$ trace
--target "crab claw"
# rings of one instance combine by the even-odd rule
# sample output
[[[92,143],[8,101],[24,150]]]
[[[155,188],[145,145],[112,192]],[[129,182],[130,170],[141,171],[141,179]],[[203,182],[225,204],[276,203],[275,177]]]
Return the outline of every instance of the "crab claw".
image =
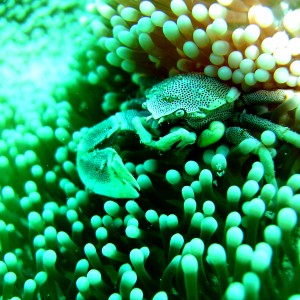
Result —
[[[135,198],[139,197],[139,192],[140,187],[135,179],[132,175],[126,168],[123,163],[121,158],[113,148],[106,148],[101,150],[96,149],[91,152],[84,152],[78,153],[77,160],[77,166],[79,175],[86,188],[97,194],[114,198]]]

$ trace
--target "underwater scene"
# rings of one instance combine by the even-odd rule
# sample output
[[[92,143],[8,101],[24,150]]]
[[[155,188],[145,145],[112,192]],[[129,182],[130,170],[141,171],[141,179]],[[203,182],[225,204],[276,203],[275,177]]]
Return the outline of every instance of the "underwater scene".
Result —
[[[170,0],[166,1],[130,0],[0,0],[0,299],[25,300],[43,299],[176,300],[218,299],[227,300],[300,300],[300,0],[224,0],[212,1]]]

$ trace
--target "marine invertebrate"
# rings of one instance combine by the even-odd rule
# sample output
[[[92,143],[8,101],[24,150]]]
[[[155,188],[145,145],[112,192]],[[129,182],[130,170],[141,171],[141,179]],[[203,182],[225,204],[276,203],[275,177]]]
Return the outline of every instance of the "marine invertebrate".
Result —
[[[98,44],[101,49],[107,52],[106,61],[110,64],[133,74],[134,81],[141,75],[158,76],[163,72],[173,75],[179,73],[200,72],[240,86],[243,90],[256,89],[271,89],[285,87],[299,88],[299,59],[300,49],[298,23],[299,11],[294,3],[289,1],[278,2],[267,1],[261,2],[224,1],[198,2],[177,0],[157,2],[145,1],[108,1],[93,2],[88,5],[89,17],[84,23],[99,40]]]
[[[196,142],[196,135],[194,131],[208,127],[201,132],[197,143],[199,147],[204,147],[219,141],[224,134],[228,141],[238,146],[242,143],[247,143],[247,151],[258,155],[264,167],[264,175],[267,182],[277,187],[272,156],[265,146],[274,144],[274,140],[263,144],[239,126],[259,131],[268,130],[272,132],[264,134],[271,136],[273,132],[278,139],[288,142],[300,149],[300,135],[290,129],[254,115],[234,111],[240,108],[242,103],[253,106],[258,105],[280,104],[293,98],[292,101],[299,102],[299,96],[291,91],[282,90],[270,91],[260,91],[244,95],[240,97],[240,93],[235,87],[231,87],[217,80],[198,73],[174,76],[159,83],[152,87],[146,95],[146,100],[142,105],[148,112],[142,112],[135,110],[130,110],[116,114],[87,130],[78,147],[77,158],[77,165],[80,177],[87,189],[95,193],[115,198],[137,198],[139,186],[135,179],[126,168],[115,150],[111,148],[105,148],[108,142],[113,143],[116,134],[122,131],[136,131],[142,143],[159,151],[168,151],[175,145],[179,150]],[[161,137],[158,126],[164,122],[176,126],[171,128],[169,133]],[[222,164],[216,167],[222,176]],[[185,121],[185,128],[177,125]],[[224,121],[228,123],[229,127],[225,129]],[[263,141],[269,139],[264,137]]]
[[[115,150],[111,148],[97,149],[98,145],[104,144],[105,145],[107,141],[112,140],[117,136],[120,130],[127,131],[133,131],[132,119],[136,116],[142,116],[143,114],[135,110],[129,110],[123,113],[118,113],[87,130],[77,148],[77,166],[81,179],[89,190],[90,190],[101,195],[112,196],[119,198],[125,198],[138,197],[138,191],[139,187],[133,176],[128,171],[125,167],[121,159]],[[114,187],[115,195],[112,191],[111,187]]]
[[[271,132],[265,132],[258,138],[269,150],[275,162],[278,190],[264,181],[264,168],[255,155],[247,152],[248,142],[233,148],[223,140],[204,149],[191,148],[180,151],[158,152],[144,147],[134,135],[118,135],[114,149],[125,158],[124,165],[135,178],[141,189],[141,196],[137,201],[129,200],[116,201],[86,192],[78,177],[75,163],[76,149],[85,130],[77,131],[84,126],[91,126],[119,110],[122,102],[143,95],[145,90],[157,82],[157,77],[177,73],[176,62],[183,56],[179,51],[168,66],[159,67],[159,57],[152,62],[138,44],[133,58],[120,66],[113,66],[116,40],[101,38],[101,34],[111,38],[114,26],[125,24],[127,29],[136,24],[128,10],[122,14],[131,18],[132,22],[122,18],[120,12],[130,4],[123,2],[124,7],[110,0],[108,4],[117,9],[113,11],[102,1],[89,1],[87,13],[83,7],[86,1],[59,1],[55,0],[21,1],[8,0],[0,2],[1,26],[1,69],[5,79],[1,81],[0,118],[0,292],[3,299],[142,299],[202,299],[244,297],[297,299],[299,295],[299,241],[299,149],[275,139]],[[292,102],[288,101],[274,112],[270,111],[273,120],[297,131],[299,111]],[[119,16],[114,24],[104,21],[96,7]],[[162,0],[160,10],[174,20],[178,19]],[[125,102],[121,108],[134,109],[134,103]],[[285,7],[295,9],[295,1],[289,1]],[[158,43],[166,39],[158,30]],[[282,7],[272,13],[279,19]],[[223,1],[221,5],[235,11],[229,4]],[[113,54],[105,61],[108,47]],[[174,49],[166,42],[163,50]],[[277,2],[263,1],[270,7]],[[288,28],[297,35],[291,23]],[[141,2],[131,1],[132,7]],[[271,80],[269,87],[278,85]],[[186,57],[183,63],[194,60]],[[76,21],[79,17],[83,27]],[[242,88],[249,88],[242,82]]]

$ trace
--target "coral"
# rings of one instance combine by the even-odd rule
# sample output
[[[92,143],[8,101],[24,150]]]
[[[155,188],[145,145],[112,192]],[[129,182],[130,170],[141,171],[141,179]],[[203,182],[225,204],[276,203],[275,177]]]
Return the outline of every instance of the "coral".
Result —
[[[178,152],[172,149],[164,154],[145,148],[134,135],[118,135],[113,146],[122,157],[127,170],[135,176],[141,189],[141,196],[135,200],[115,200],[88,193],[78,177],[75,161],[77,147],[87,126],[92,126],[121,109],[134,109],[140,96],[161,77],[181,72],[202,71],[224,76],[232,71],[231,80],[246,89],[252,86],[254,75],[263,80],[270,75],[266,83],[255,83],[254,87],[299,87],[294,78],[299,76],[298,47],[298,1],[220,1],[195,4],[176,0],[169,3],[156,1],[88,2],[86,12],[82,1],[19,1],[7,0],[0,3],[1,48],[0,149],[0,293],[3,299],[213,299],[299,299],[299,204],[300,178],[299,149],[277,140],[268,130],[256,138],[266,146],[274,161],[278,189],[264,181],[265,168],[249,150],[249,141],[233,147],[220,141],[204,150],[191,147]],[[261,106],[258,111],[299,131],[299,104],[293,99],[272,113]],[[226,22],[228,28],[218,40],[209,40],[216,30],[222,30]],[[196,42],[202,35],[204,44],[202,49]],[[200,20],[199,9],[204,9],[204,19]],[[275,80],[288,77],[283,84]],[[196,21],[202,25],[198,28],[194,25]],[[199,52],[199,65],[195,64]],[[137,29],[144,31],[137,36]],[[282,42],[278,47],[278,37]]]

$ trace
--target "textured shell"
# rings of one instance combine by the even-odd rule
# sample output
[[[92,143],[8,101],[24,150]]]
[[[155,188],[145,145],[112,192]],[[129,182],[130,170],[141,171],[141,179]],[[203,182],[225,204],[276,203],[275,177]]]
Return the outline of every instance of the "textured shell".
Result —
[[[152,115],[154,119],[169,115],[179,109],[184,109],[188,113],[199,112],[199,110],[208,108],[212,102],[224,101],[227,94],[230,89],[230,87],[214,78],[208,77],[205,75],[197,73],[191,73],[187,75],[178,75],[167,79],[157,84],[150,90],[146,96],[147,98],[147,108]]]

